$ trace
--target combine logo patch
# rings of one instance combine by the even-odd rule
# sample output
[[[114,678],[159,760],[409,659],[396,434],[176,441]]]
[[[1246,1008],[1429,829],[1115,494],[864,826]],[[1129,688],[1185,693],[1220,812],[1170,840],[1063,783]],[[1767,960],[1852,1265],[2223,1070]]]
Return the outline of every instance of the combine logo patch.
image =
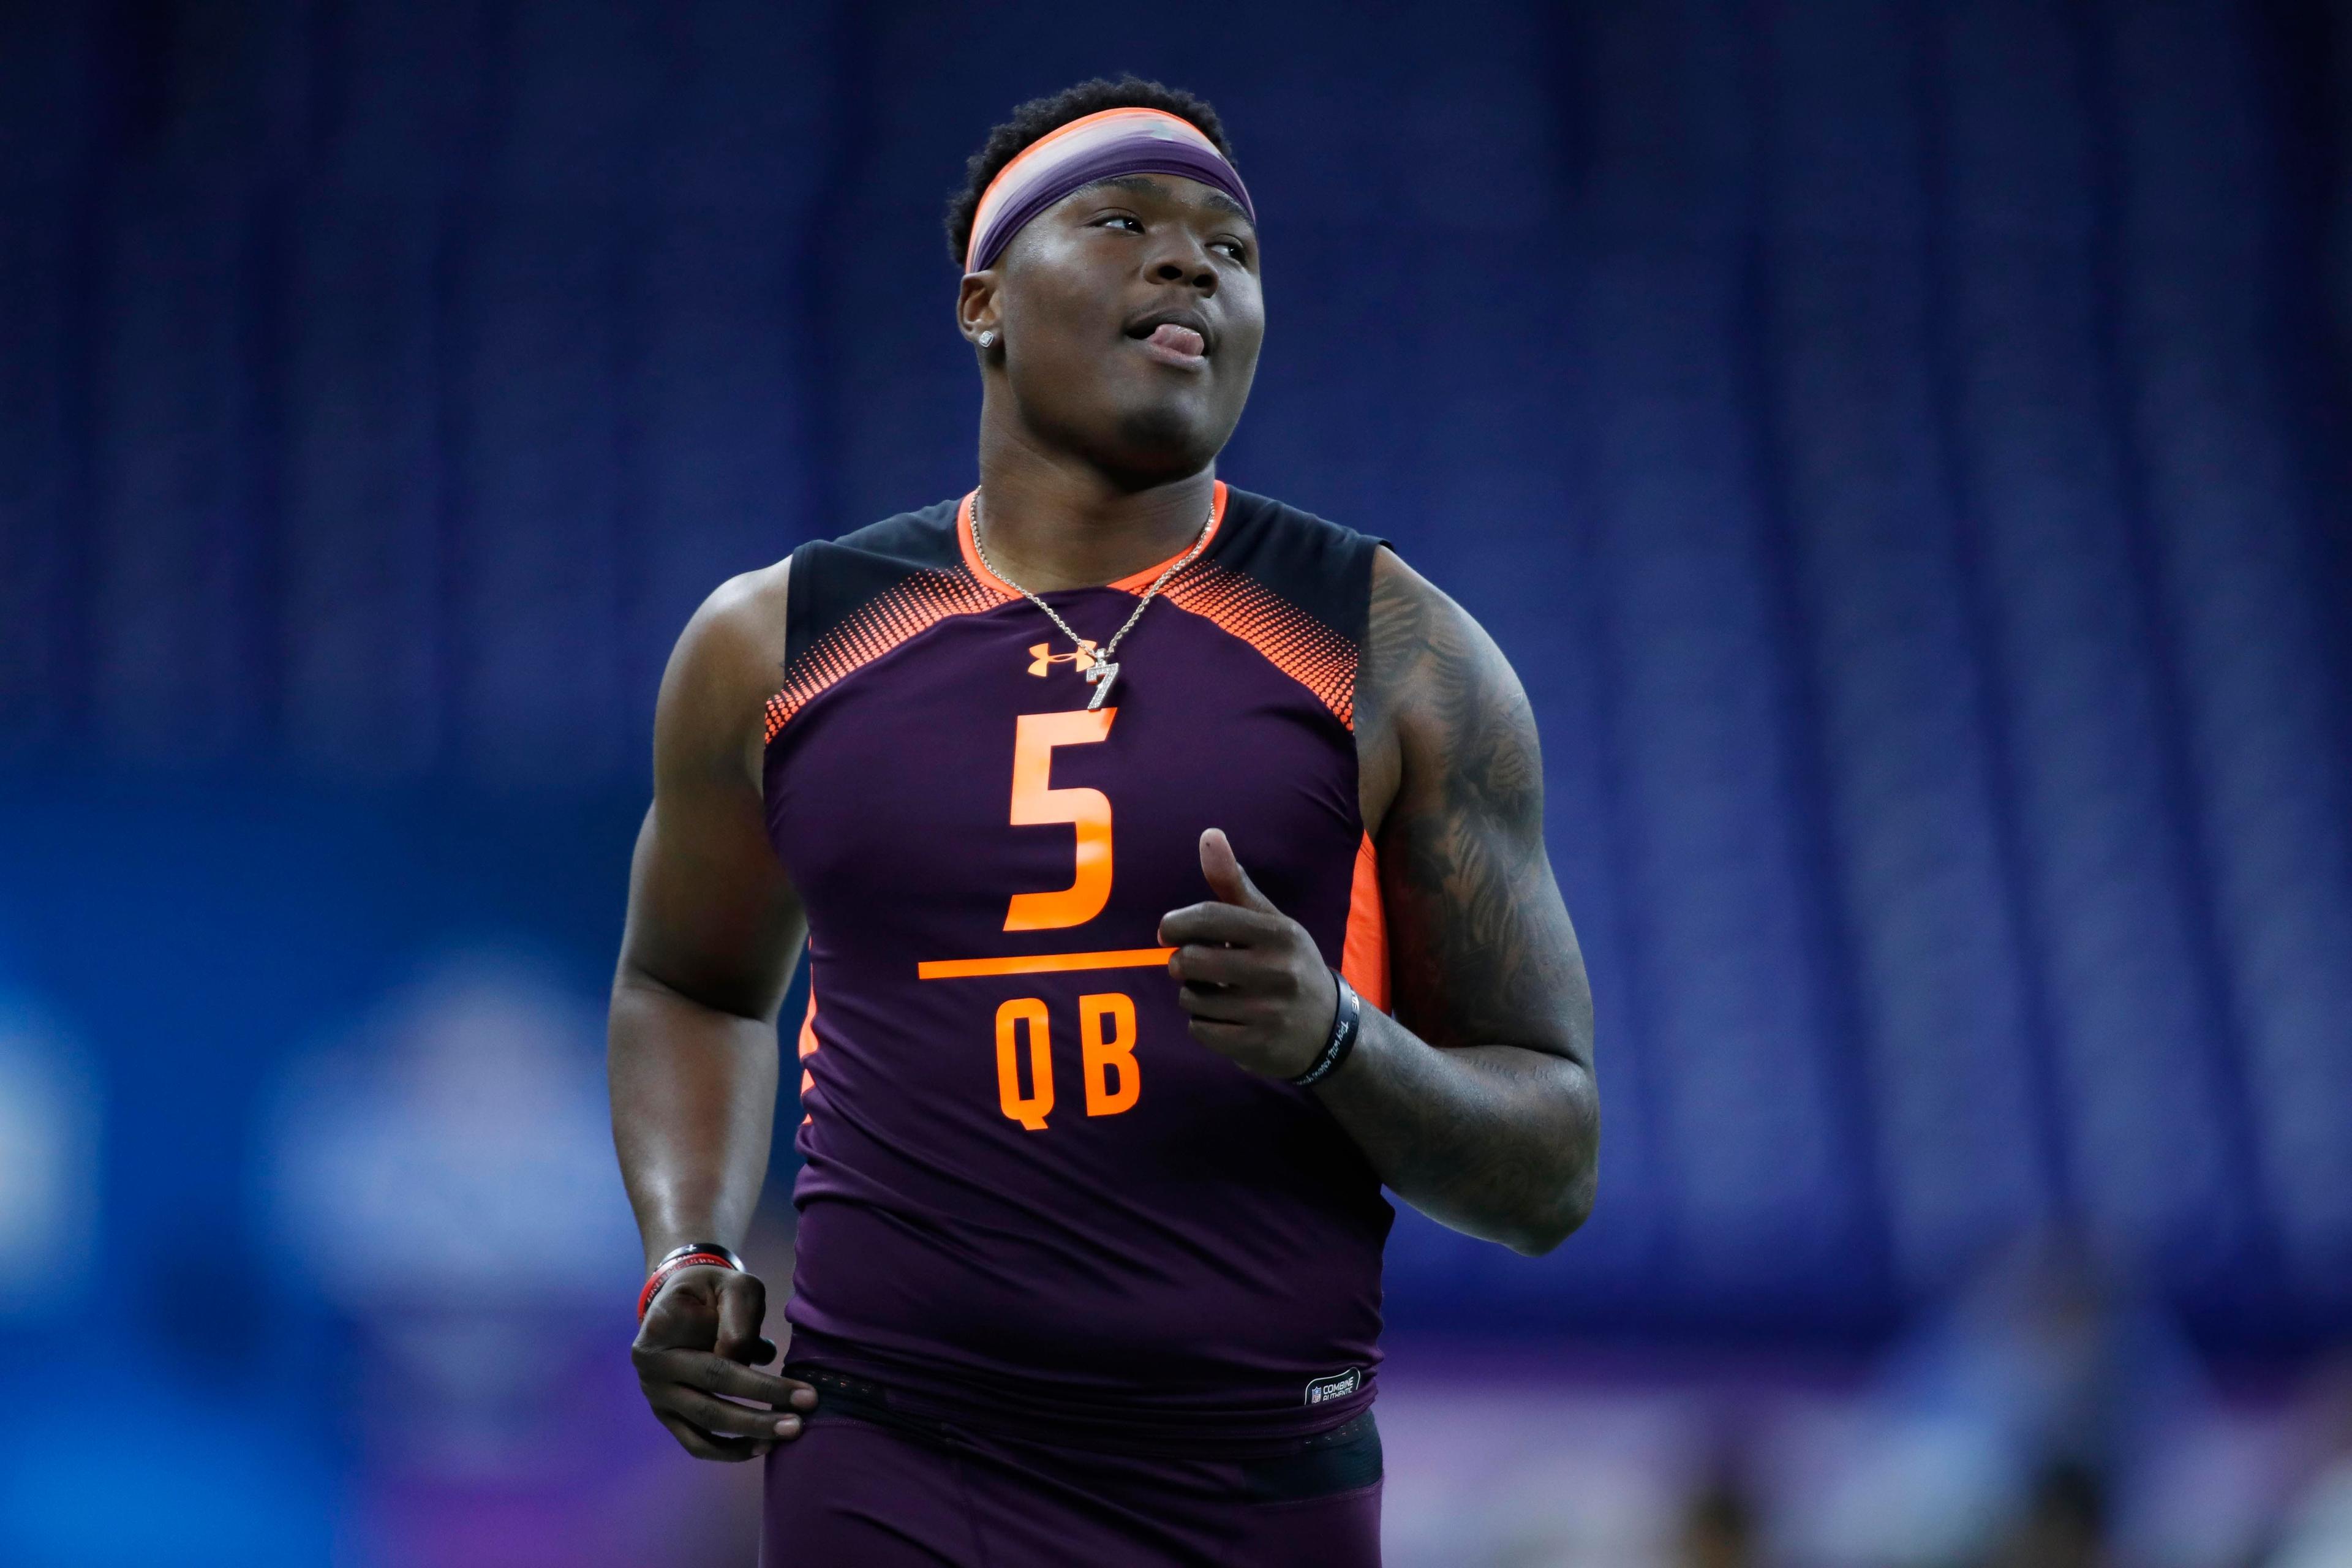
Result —
[[[1311,1380],[1306,1386],[1304,1402],[1311,1406],[1348,1396],[1357,1392],[1361,1387],[1362,1376],[1360,1369],[1351,1368],[1344,1372]]]
[[[1076,651],[1056,654],[1050,651],[1049,645],[1042,642],[1030,647],[1028,650],[1033,659],[1026,671],[1032,677],[1044,678],[1048,674],[1051,665],[1073,662],[1077,672],[1084,676],[1095,663],[1097,645],[1091,640],[1080,639]]]

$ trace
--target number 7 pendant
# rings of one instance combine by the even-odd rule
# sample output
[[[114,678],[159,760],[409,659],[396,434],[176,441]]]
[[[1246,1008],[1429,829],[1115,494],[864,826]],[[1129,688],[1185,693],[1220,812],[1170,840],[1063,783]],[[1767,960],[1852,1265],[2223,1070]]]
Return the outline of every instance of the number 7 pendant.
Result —
[[[1097,660],[1086,673],[1085,679],[1094,685],[1094,691],[1087,706],[1088,710],[1099,710],[1103,705],[1120,668],[1118,664]]]

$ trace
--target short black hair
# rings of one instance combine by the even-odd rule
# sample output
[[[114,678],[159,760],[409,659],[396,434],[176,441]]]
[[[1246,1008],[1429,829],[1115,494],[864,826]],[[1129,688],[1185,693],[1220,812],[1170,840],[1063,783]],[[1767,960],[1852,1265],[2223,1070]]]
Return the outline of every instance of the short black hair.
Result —
[[[1150,108],[1183,118],[1202,132],[1229,163],[1234,161],[1233,150],[1215,109],[1192,93],[1129,74],[1114,80],[1097,78],[1018,105],[1007,120],[994,127],[979,151],[967,163],[965,185],[950,199],[945,226],[951,258],[960,268],[968,251],[976,208],[987,186],[1020,152],[1059,127],[1093,113],[1118,108]]]

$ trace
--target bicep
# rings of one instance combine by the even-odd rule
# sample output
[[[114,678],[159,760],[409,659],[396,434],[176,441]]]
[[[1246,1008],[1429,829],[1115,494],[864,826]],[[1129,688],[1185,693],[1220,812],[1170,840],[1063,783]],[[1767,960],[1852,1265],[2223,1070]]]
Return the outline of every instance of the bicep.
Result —
[[[649,980],[712,1007],[746,1016],[771,1017],[780,1004],[803,932],[799,902],[768,838],[760,781],[761,688],[775,661],[757,630],[756,605],[725,605],[716,595],[684,633],[664,678],[656,720],[655,795],[639,834],[632,862],[628,916],[621,960],[622,978]]]
[[[1591,1064],[1591,1006],[1580,952],[1545,850],[1540,745],[1526,694],[1501,651],[1468,615],[1396,562],[1394,592],[1421,598],[1410,647],[1384,660],[1382,704],[1397,756],[1396,788],[1376,838],[1390,936],[1392,989],[1399,1019],[1433,1045],[1512,1044]]]
[[[772,1018],[782,1000],[802,933],[797,900],[758,826],[755,795],[747,833],[739,801],[656,802],[647,812],[633,856],[628,918],[621,959],[625,977],[653,982],[719,1011],[749,1017]]]

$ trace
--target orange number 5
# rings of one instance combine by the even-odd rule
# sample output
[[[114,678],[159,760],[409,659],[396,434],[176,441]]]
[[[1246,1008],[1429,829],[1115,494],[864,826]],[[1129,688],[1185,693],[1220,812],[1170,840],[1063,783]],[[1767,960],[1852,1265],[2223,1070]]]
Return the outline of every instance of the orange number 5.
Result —
[[[1106,907],[1113,880],[1111,803],[1101,791],[1084,787],[1055,788],[1049,784],[1054,747],[1097,742],[1106,739],[1118,709],[1021,715],[1017,720],[1010,815],[1013,826],[1072,823],[1076,830],[1075,877],[1069,888],[1055,891],[1013,894],[1003,927],[1008,931],[1047,930],[1084,924]]]

